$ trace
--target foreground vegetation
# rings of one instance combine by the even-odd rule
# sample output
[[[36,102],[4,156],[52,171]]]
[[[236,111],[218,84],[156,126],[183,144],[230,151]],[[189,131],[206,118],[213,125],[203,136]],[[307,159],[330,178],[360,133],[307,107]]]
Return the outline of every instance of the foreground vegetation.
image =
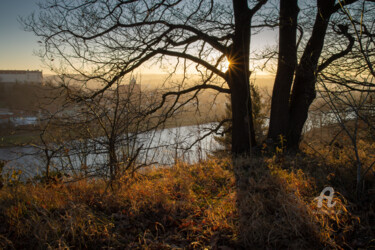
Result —
[[[351,173],[350,162],[344,155],[348,152],[342,150],[326,160],[309,151],[294,157],[280,155],[271,157],[264,156],[242,161],[236,166],[251,166],[250,171],[241,171],[241,167],[234,170],[228,159],[213,159],[193,165],[180,163],[170,168],[159,168],[137,173],[133,176],[123,176],[112,191],[103,180],[85,180],[70,182],[57,181],[53,184],[18,183],[15,176],[8,177],[6,185],[0,190],[0,248],[129,248],[169,249],[182,248],[234,249],[251,247],[262,248],[291,248],[295,249],[308,248],[367,248],[375,245],[374,232],[374,195],[369,187],[365,193],[366,198],[359,201],[352,194],[355,187],[355,179]],[[329,208],[325,200],[321,208],[317,207],[317,197],[325,186],[332,186],[335,190],[334,198],[335,206]],[[366,180],[368,185],[374,183],[373,173]],[[242,187],[238,192],[235,187]]]

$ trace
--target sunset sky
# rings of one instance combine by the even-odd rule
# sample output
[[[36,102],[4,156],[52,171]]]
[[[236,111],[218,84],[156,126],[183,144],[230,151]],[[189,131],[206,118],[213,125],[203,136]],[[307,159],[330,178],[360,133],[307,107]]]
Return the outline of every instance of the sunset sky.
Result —
[[[32,12],[32,11],[37,9],[36,4],[37,0],[1,0],[0,5],[0,69],[5,70],[9,69],[30,70],[43,69],[41,61],[34,53],[38,48],[37,39],[33,34],[23,31],[22,27],[18,20],[19,16],[26,16]]]
[[[40,58],[36,54],[39,48],[38,45],[38,38],[31,33],[24,31],[19,21],[19,17],[26,17],[38,9],[37,3],[41,0],[0,0],[0,7],[0,70],[43,70],[44,75],[53,73],[42,63]],[[275,42],[277,38],[277,32],[265,32],[260,35],[252,37],[252,48],[259,48],[266,44]],[[142,69],[142,73],[149,74],[161,73],[158,69],[154,68],[150,70],[146,69]],[[257,72],[258,76],[266,74],[266,72]]]

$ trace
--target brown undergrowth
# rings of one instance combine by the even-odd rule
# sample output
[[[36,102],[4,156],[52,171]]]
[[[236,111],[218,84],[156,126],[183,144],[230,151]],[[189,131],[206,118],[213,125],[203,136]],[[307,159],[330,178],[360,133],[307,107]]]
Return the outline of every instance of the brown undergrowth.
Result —
[[[259,157],[235,162],[234,168],[228,159],[213,159],[193,165],[179,163],[172,167],[152,169],[135,175],[122,177],[115,192],[109,191],[105,183],[99,180],[87,180],[66,184],[61,183],[47,186],[40,184],[13,184],[5,186],[0,191],[0,248],[24,248],[33,249],[58,248],[69,248],[174,249],[265,249],[282,249],[286,248],[295,249],[343,248],[353,245],[353,232],[361,221],[351,213],[352,205],[341,195],[336,192],[334,198],[335,206],[330,209],[325,201],[322,208],[318,208],[315,197],[319,196],[322,186],[303,167],[315,163],[306,157],[282,158],[278,157],[268,158]]]
[[[65,248],[69,247],[80,248],[149,248],[153,249],[188,248],[197,248],[219,246],[235,247],[236,241],[236,231],[235,194],[234,179],[227,161],[210,161],[203,164],[192,165],[178,164],[170,168],[151,169],[146,175],[138,174],[132,178],[124,176],[121,181],[120,188],[114,192],[104,192],[107,186],[101,181],[82,181],[69,184],[58,184],[50,186],[22,184],[5,187],[0,191],[0,248]]]
[[[318,207],[316,198],[319,194],[320,190],[317,186],[314,179],[305,174],[301,167],[309,162],[302,158],[296,165],[296,157],[289,159],[274,157],[269,159],[261,158],[237,162],[238,190],[238,202],[240,237],[242,244],[247,248],[257,249],[261,248],[274,249],[303,249],[342,248],[347,244],[346,239],[354,229],[354,225],[358,222],[358,218],[350,213],[347,208],[348,203],[339,193],[335,194],[332,202],[336,202],[334,207],[328,207],[325,199],[322,207]]]

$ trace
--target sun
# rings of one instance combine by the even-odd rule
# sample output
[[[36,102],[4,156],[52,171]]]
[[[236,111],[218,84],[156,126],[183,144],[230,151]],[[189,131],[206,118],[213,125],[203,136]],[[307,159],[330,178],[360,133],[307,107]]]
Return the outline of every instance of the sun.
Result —
[[[223,63],[222,68],[222,70],[225,72],[228,70],[231,63],[230,62],[227,57]]]

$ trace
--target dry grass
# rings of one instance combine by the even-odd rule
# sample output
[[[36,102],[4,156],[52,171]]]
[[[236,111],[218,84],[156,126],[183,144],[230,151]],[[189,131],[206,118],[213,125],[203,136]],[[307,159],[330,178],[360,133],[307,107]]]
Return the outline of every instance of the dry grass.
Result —
[[[83,181],[70,184],[49,186],[35,185],[18,185],[5,187],[0,192],[0,248],[6,247],[23,248],[104,248],[108,247],[123,248],[198,248],[214,246],[225,246],[234,247],[236,243],[236,232],[235,195],[234,180],[227,162],[211,161],[201,165],[191,165],[179,164],[169,169],[162,169],[152,170],[145,176],[139,174],[133,178],[123,177],[120,189],[115,192],[104,193],[106,186],[102,181]]]
[[[339,196],[335,195],[336,207],[328,208],[325,202],[322,208],[317,208],[317,202],[315,198],[319,195],[320,190],[316,187],[314,180],[306,175],[302,170],[289,166],[296,164],[296,158],[279,160],[275,157],[271,159],[255,159],[236,163],[239,180],[238,205],[240,216],[240,223],[241,241],[246,247],[254,249],[258,248],[283,249],[317,249],[325,247],[340,248],[345,242],[345,238],[354,228],[357,218],[348,213],[346,200]],[[295,165],[300,167],[307,163],[303,158]]]
[[[361,227],[371,231],[371,227],[365,222],[360,224],[357,216],[352,215],[353,206],[342,195],[335,193],[336,206],[330,209],[325,205],[318,209],[314,199],[328,182],[320,182],[310,174],[311,169],[318,166],[319,161],[306,157],[297,156],[292,158],[257,158],[236,162],[234,170],[229,160],[211,160],[194,165],[178,164],[170,168],[151,169],[145,174],[138,173],[135,177],[122,176],[116,192],[105,192],[106,184],[101,181],[84,181],[68,184],[58,184],[51,186],[24,184],[6,186],[0,192],[0,248],[31,248],[35,249],[56,248],[77,248],[174,249],[178,248],[187,249],[242,249],[287,248],[294,249],[341,248],[358,245],[353,231]],[[318,171],[323,177],[326,172]],[[368,238],[364,246],[368,246]]]

